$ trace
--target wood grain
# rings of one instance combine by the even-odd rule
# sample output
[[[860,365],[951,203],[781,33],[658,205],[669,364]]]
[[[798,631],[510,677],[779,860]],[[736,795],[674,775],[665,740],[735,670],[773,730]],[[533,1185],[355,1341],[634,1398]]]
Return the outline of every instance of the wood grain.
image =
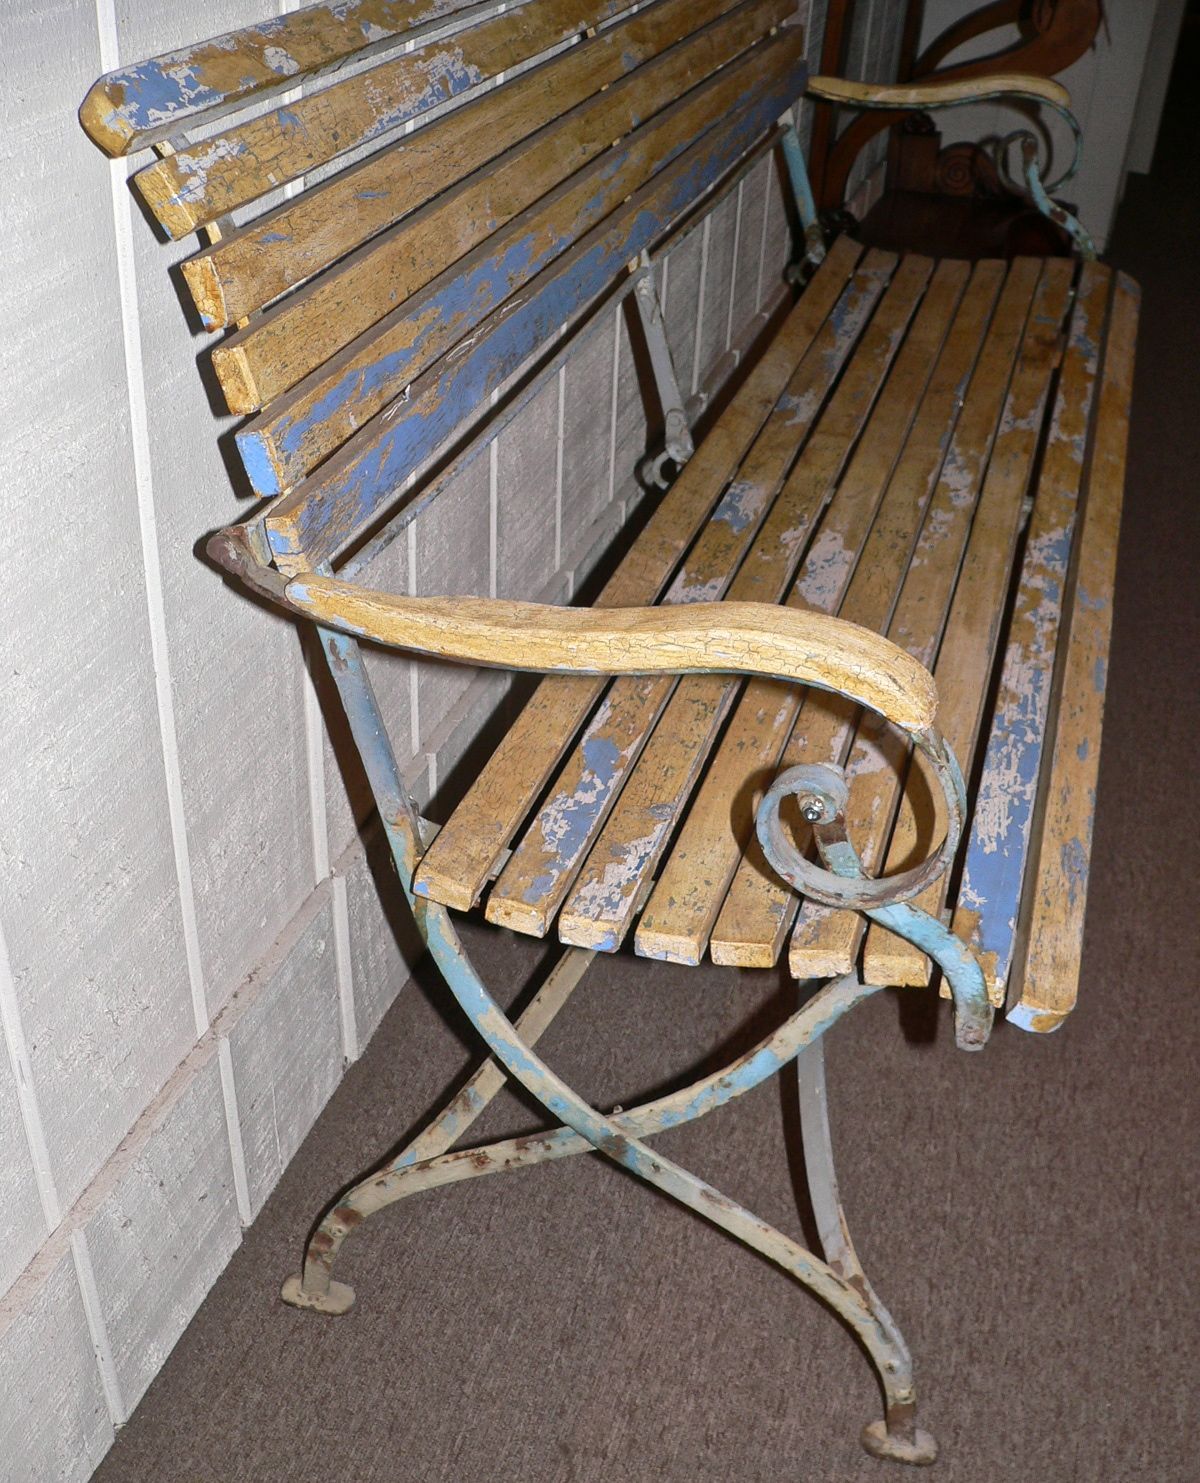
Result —
[[[780,494],[797,449],[804,449],[811,430],[844,415],[847,406],[859,406],[873,367],[869,355],[860,356],[837,405],[826,405],[830,391],[886,285],[894,260],[872,252],[868,255],[792,377],[726,493],[663,597],[666,603],[695,603],[729,595],[773,602],[793,563],[804,533],[806,513],[822,487],[821,472],[842,455],[835,437],[825,437],[815,466],[799,455],[811,479],[797,478]],[[623,680],[613,685],[553,784],[549,797],[529,827],[488,899],[488,919],[543,936],[633,769],[664,706],[679,710],[671,698],[673,680]],[[867,348],[878,356],[886,352],[886,325]],[[912,272],[895,296],[914,293]],[[655,796],[663,821],[669,813],[666,797]],[[897,316],[894,305],[889,321],[894,328]],[[738,572],[744,556],[750,567]]]
[[[1059,681],[1060,701],[1049,774],[1043,782],[1045,806],[1035,872],[1024,890],[1029,914],[1021,934],[1028,944],[1023,963],[1012,974],[1007,1017],[1023,1028],[1041,1033],[1056,1029],[1075,1004],[1078,991],[1104,699],[1128,433],[1139,297],[1137,288],[1124,274],[1117,275],[1098,406],[1096,438],[1087,485],[1064,663]]]
[[[1016,929],[1023,883],[1032,842],[1041,765],[1047,734],[1062,608],[1079,494],[1092,431],[1092,413],[1111,287],[1111,270],[1096,264],[1083,265],[1033,509],[1026,533],[1022,567],[967,845],[953,929],[977,951],[995,1003],[1002,1003],[1016,947]]]
[[[722,0],[661,0],[660,4],[520,75],[257,217],[185,263],[183,272],[201,316],[210,329],[233,323],[337,261],[339,273],[319,289],[309,288],[266,318],[264,325],[290,324],[300,314],[323,350],[304,369],[317,364],[520,209],[765,32],[780,0],[755,0],[724,17]],[[442,243],[435,268],[418,278],[423,260],[418,246],[427,235]],[[487,174],[454,193],[452,188],[487,164]],[[328,343],[339,316],[346,317],[346,331]],[[556,122],[560,132],[532,138],[540,129]],[[404,233],[381,236],[408,217]]]
[[[705,152],[719,151],[724,159],[728,141],[707,133],[709,119],[726,114],[742,93],[741,71],[733,65],[555,188],[485,240],[285,394],[238,433],[238,446],[249,470],[270,469],[268,487],[261,472],[252,475],[257,491],[265,495],[294,486],[379,410],[397,396],[442,353],[472,331],[495,308],[659,172],[677,161],[684,171]],[[539,187],[535,178],[528,183],[531,193]]]
[[[629,262],[685,215],[699,193],[715,183],[775,118],[784,99],[794,93],[802,66],[780,78],[746,82],[746,105],[732,116],[726,129],[639,191],[490,316],[477,334],[459,343],[408,389],[407,395],[388,405],[315,473],[269,509],[264,521],[276,560],[288,562],[301,555],[314,565],[332,556],[382,514],[406,478],[463,426],[518,369],[627,272]]]
[[[793,308],[742,387],[659,504],[617,570],[599,594],[595,606],[603,608],[654,601],[729,481],[841,292],[862,251],[843,238],[835,244],[799,303]],[[413,886],[417,893],[465,910],[473,904],[501,854],[604,686],[584,680],[554,679],[542,682],[420,863]]]
[[[1008,392],[935,666],[943,687],[942,733],[968,770],[979,735],[1004,614],[1004,600],[1021,523],[1022,502],[1029,489],[1053,376],[1061,354],[1063,328],[1069,309],[1074,266],[1064,260],[1051,260],[1045,265],[1011,387]],[[926,853],[941,825],[928,780],[920,769],[907,782],[883,869],[887,875]],[[867,934],[863,969],[872,981],[901,986],[928,982],[929,962],[912,946],[873,923]],[[915,904],[932,914],[940,913],[947,889],[944,879],[917,898]]]
[[[684,680],[677,688],[563,906],[558,923],[562,941],[610,952],[622,941],[713,744],[722,721],[740,688],[716,677]],[[729,599],[777,603],[795,570],[822,506],[827,502],[864,427],[934,266],[928,259],[906,258],[900,263],[833,396],[791,472],[756,541],[729,588]]]
[[[286,589],[289,605],[313,620],[361,637],[426,654],[516,670],[595,674],[709,673],[765,674],[841,692],[879,711],[905,730],[916,731],[934,724],[938,702],[931,675],[884,638],[843,620],[756,603],[729,602],[630,609],[578,609],[478,598],[406,598],[355,587],[332,578],[310,575],[291,579]]]
[[[134,177],[135,186],[159,222],[176,239],[348,153],[397,130],[410,121],[618,13],[623,0],[534,0],[507,12],[377,65],[172,153],[143,168]]]
[[[304,78],[314,76],[419,32],[469,7],[475,0],[330,0],[109,72],[92,86],[78,112],[84,129],[97,145],[114,157],[136,152],[172,135],[198,120],[212,121],[251,102],[297,87]]]
[[[924,664],[933,664],[990,459],[994,451],[1010,379],[1022,341],[1041,268],[1037,260],[1021,259],[1013,264],[981,359],[935,489],[912,542],[913,523],[902,533],[900,548],[908,551],[889,600],[891,619],[872,623]],[[846,813],[848,830],[868,871],[876,869],[884,851],[898,801],[908,750],[901,738],[863,719],[854,740],[837,760],[846,761],[850,792]],[[831,910],[808,901],[803,905],[788,951],[792,973],[825,972],[824,964],[844,962],[851,969],[865,923],[857,913]]]
[[[1070,92],[1062,85],[1050,77],[1013,73],[997,73],[986,76],[958,79],[941,83],[873,84],[819,75],[810,78],[806,91],[811,95],[839,105],[863,108],[878,107],[904,109],[922,109],[968,102],[998,95],[1032,97],[1066,108],[1071,106]]]
[[[731,879],[753,831],[753,808],[761,782],[778,758],[802,697],[789,688],[756,680],[747,686],[712,758],[637,926],[636,949],[640,955],[688,963],[699,963]],[[954,321],[957,331],[951,345],[968,336],[970,325],[954,318],[970,271],[965,264],[940,264],[850,463],[808,549],[787,602],[793,607],[836,613],[884,491],[908,443],[913,417],[936,370],[935,388],[946,378],[939,354]],[[990,301],[983,275],[976,274],[980,284],[967,308],[985,323]],[[914,442],[927,436],[928,407],[912,434]],[[954,398],[955,384],[940,399],[934,391],[930,405]]]

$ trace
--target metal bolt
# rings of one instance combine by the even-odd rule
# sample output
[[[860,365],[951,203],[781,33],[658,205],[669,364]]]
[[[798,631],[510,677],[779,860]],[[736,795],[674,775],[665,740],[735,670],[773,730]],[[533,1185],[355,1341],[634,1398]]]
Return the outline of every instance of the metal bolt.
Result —
[[[801,803],[801,815],[808,823],[816,823],[822,819],[825,811],[823,803],[818,798],[808,798]]]

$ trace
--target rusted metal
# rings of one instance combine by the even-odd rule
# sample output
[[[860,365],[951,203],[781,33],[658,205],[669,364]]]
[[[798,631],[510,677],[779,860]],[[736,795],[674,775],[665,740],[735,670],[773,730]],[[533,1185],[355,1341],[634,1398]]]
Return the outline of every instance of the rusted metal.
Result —
[[[764,798],[755,820],[758,838],[768,862],[779,875],[801,893],[825,905],[858,910],[923,949],[941,968],[950,986],[955,1005],[956,1041],[963,1050],[980,1050],[989,1038],[993,1015],[982,970],[974,956],[938,919],[908,903],[948,868],[956,853],[965,812],[965,786],[952,750],[934,730],[915,734],[914,743],[931,763],[948,808],[947,832],[940,848],[919,866],[892,878],[866,878],[858,852],[847,836],[845,816],[848,794],[842,769],[823,764],[798,766],[781,774]],[[785,797],[796,796],[803,815],[811,822],[824,869],[807,860],[786,831],[780,818],[780,805]]]

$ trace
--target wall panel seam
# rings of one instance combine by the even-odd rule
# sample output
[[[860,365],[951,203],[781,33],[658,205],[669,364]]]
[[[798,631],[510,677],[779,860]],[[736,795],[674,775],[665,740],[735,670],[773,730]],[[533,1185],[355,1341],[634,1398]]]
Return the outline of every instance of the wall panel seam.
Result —
[[[24,1133],[47,1233],[52,1232],[60,1223],[62,1216],[60,1199],[54,1177],[32,1073],[32,1067],[5,935],[0,924],[0,1022],[12,1071]]]
[[[125,163],[114,159],[109,165],[128,401],[148,622],[169,817],[195,1030],[199,1037],[210,1027],[199,942],[171,683],[169,653],[155,511],[132,231],[132,212]],[[118,67],[120,60],[114,0],[95,0],[101,65],[105,72]]]
[[[70,1247],[75,1273],[103,1392],[113,1427],[124,1425],[129,1413],[121,1390],[85,1232],[81,1228],[70,1232]]]

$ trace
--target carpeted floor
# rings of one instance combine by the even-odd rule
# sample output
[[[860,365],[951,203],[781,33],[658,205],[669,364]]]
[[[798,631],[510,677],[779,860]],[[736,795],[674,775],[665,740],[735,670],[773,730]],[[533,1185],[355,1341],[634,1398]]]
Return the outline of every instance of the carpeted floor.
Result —
[[[1198,1017],[1196,1012],[1197,740],[1197,468],[1200,464],[1200,383],[1194,373],[1200,293],[1200,217],[1192,109],[1175,89],[1153,178],[1132,177],[1110,257],[1144,285],[1144,314],[1080,1010],[1060,1034],[1042,1041],[1002,1026],[982,1057],[955,1052],[946,1009],[921,996],[879,996],[830,1035],[830,1097],[846,1206],[866,1267],[916,1353],[924,1419],[941,1441],[944,1483],[1193,1483],[1200,1475],[1195,1439]],[[97,1475],[98,1483],[353,1479],[363,1483],[649,1483],[653,1480],[832,1483],[905,1476],[862,1454],[856,1436],[880,1406],[874,1374],[848,1334],[808,1295],[708,1226],[591,1157],[420,1197],[370,1223],[348,1243],[339,1273],[358,1288],[359,1305],[342,1320],[294,1312],[277,1301],[278,1281],[297,1265],[298,1240],[329,1193],[418,1122],[469,1062],[464,1027],[430,983],[409,986],[347,1078]],[[599,1103],[631,1102],[720,1047],[743,1043],[747,1013],[756,1037],[789,995],[774,976],[676,969],[619,958],[599,964],[543,1043],[551,1064]],[[662,1138],[661,1146],[771,1221],[797,1229],[783,1136],[796,1087],[786,1076],[702,1123]],[[515,989],[541,950],[486,929],[471,938],[490,974]],[[503,1096],[482,1124],[481,1138],[532,1125],[528,1109]]]

